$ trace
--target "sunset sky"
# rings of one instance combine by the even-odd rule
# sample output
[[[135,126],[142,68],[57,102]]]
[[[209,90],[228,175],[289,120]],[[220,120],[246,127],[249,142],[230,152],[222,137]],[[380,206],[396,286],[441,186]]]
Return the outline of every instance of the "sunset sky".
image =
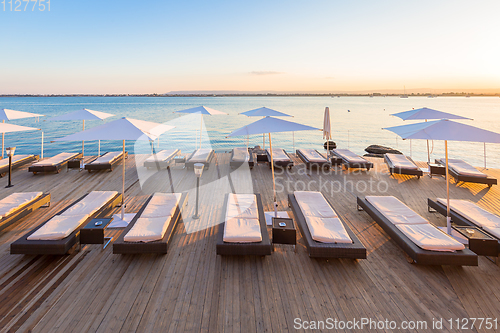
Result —
[[[500,29],[500,1],[400,1],[188,1],[87,1],[52,0],[50,11],[31,11],[34,1],[25,12],[23,3],[20,12],[11,11],[7,3],[5,10],[0,3],[0,94],[101,93],[163,93],[182,90],[300,91],[348,91],[421,88],[458,90],[473,89],[500,89],[500,44],[497,39]]]

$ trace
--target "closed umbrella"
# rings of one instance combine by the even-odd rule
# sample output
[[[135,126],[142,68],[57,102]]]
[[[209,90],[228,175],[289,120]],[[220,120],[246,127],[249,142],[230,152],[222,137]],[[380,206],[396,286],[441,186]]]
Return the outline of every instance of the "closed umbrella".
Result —
[[[125,194],[125,140],[130,140],[153,141],[163,133],[175,127],[173,126],[146,121],[127,118],[124,117],[93,128],[61,138],[54,140],[57,141],[80,141],[103,140],[121,140],[123,143],[122,166],[122,201],[121,218],[124,219],[124,211],[123,198]]]
[[[18,111],[7,109],[0,109],[0,121],[1,119],[4,124],[6,120],[11,120],[27,118],[34,117],[38,117],[45,116],[40,114]],[[2,131],[2,159],[4,156],[4,134]],[[43,133],[42,135],[42,159],[43,157]]]
[[[203,106],[199,106],[197,107],[191,108],[173,112],[176,113],[199,114],[200,114],[200,149],[201,147],[202,133],[203,119],[203,115],[226,115],[228,114],[214,109]]]
[[[52,121],[67,121],[82,120],[83,124],[83,130],[85,130],[85,120],[102,120],[115,115],[108,113],[86,109],[85,108],[80,110],[58,116],[52,117],[47,120]],[[82,141],[82,156],[84,156],[84,141]],[[98,156],[100,154],[100,140],[99,142]]]
[[[271,164],[273,183],[274,203],[275,217],[277,217],[277,201],[275,181],[274,172],[274,165],[272,145],[271,137],[271,133],[280,132],[291,132],[309,130],[320,130],[313,127],[292,122],[280,119],[270,117],[266,117],[234,131],[227,137],[260,134],[264,134],[268,133],[269,137],[270,150],[271,160]]]
[[[240,114],[245,115],[249,117],[265,117],[269,116],[274,117],[294,117],[292,116],[276,110],[265,107],[260,107],[262,108],[259,108],[240,113]],[[265,132],[263,135],[263,149],[265,149]]]
[[[448,156],[448,141],[486,142],[491,143],[500,143],[500,134],[468,125],[444,119],[440,120],[414,124],[385,128],[385,129],[393,132],[405,139],[444,140],[445,146],[445,157],[447,196],[447,232],[451,235],[451,228],[449,185]]]
[[[324,119],[323,126],[323,139],[326,139],[327,141],[327,159],[329,156],[330,152],[329,147],[329,143],[331,139],[331,127],[330,116],[329,107],[325,107]]]

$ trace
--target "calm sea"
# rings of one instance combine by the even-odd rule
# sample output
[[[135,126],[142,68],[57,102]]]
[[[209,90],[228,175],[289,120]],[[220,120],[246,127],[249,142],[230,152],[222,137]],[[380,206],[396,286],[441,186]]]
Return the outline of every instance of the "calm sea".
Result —
[[[466,123],[500,133],[500,97],[439,97],[435,98],[415,97],[404,99],[397,97],[230,97],[165,97],[159,98],[137,97],[29,97],[25,98],[0,98],[0,108],[45,114],[38,123],[33,119],[14,120],[10,123],[40,128],[44,131],[44,157],[52,156],[60,152],[77,152],[81,150],[81,142],[49,142],[55,139],[82,130],[82,123],[78,121],[68,122],[51,122],[44,119],[84,108],[116,114],[105,122],[124,116],[139,119],[170,124],[177,127],[162,135],[159,141],[159,149],[180,148],[184,154],[193,151],[199,141],[200,117],[195,115],[180,115],[172,112],[192,107],[203,105],[228,113],[220,116],[203,116],[202,146],[210,146],[217,151],[228,151],[234,147],[247,145],[247,138],[225,138],[231,131],[259,119],[238,115],[245,111],[264,106],[293,115],[289,120],[321,128],[325,106],[330,108],[334,140],[339,148],[349,148],[359,154],[363,154],[366,147],[371,144],[385,145],[398,149],[417,160],[427,161],[426,142],[421,140],[403,141],[394,134],[381,128],[406,124],[401,120],[389,114],[423,107],[427,107],[468,117],[475,119]],[[322,149],[323,140],[320,130],[293,133],[276,133],[272,135],[273,145],[291,151],[295,148],[311,148]],[[484,143],[449,142],[450,158],[462,158],[479,167],[484,167]],[[5,135],[6,146],[17,146],[16,153],[40,153],[41,133],[37,131]],[[486,144],[487,166],[500,168],[500,144]],[[127,142],[127,150],[132,153],[147,153],[152,148],[146,143]],[[432,158],[444,157],[444,142],[431,142]],[[121,142],[101,142],[101,152],[121,149]],[[85,142],[85,155],[96,155],[98,148],[97,142]],[[262,135],[248,138],[248,146],[262,145]],[[86,128],[101,125],[102,121],[86,121]]]

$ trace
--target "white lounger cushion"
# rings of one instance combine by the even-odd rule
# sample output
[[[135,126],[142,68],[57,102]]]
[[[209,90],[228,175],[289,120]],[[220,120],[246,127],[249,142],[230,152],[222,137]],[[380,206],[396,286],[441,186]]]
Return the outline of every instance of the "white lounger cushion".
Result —
[[[299,152],[306,157],[309,162],[327,162],[326,158],[320,154],[314,149],[299,149]]]
[[[39,197],[44,193],[42,192],[22,192],[20,193],[14,193],[1,200],[0,201],[0,219],[4,218],[10,214],[14,211],[23,207],[27,205]]]
[[[290,161],[290,159],[283,149],[279,148],[273,148],[273,161]],[[268,152],[270,156],[271,152],[269,148],[267,148],[267,152]]]
[[[406,169],[417,170],[418,168],[414,163],[405,156],[401,154],[396,154],[386,153],[386,155],[393,167],[398,168]]]
[[[459,250],[463,250],[465,246],[429,223],[425,224],[416,224],[412,225],[404,224],[399,224],[395,226],[419,247],[425,250],[435,251],[452,252]]]
[[[39,229],[27,238],[29,240],[57,240],[65,238],[80,226],[89,216],[93,214],[111,200],[118,192],[114,191],[93,191],[61,214],[55,216],[48,221]]]
[[[249,161],[250,156],[247,148],[243,148],[239,147],[241,148],[233,148],[233,153],[232,160],[236,162],[244,162]]]
[[[425,219],[419,215],[407,206],[398,199],[394,197],[390,196],[366,196],[365,199],[370,203],[392,223],[396,225],[401,224],[428,224],[429,222]]]
[[[179,152],[179,149],[169,149],[167,150],[163,150],[151,156],[146,159],[146,162],[153,162],[151,163],[158,162],[164,162],[169,160],[175,155]]]
[[[34,155],[14,155],[14,157],[12,159],[12,164],[16,163],[18,161],[28,157],[32,156]],[[9,165],[9,159],[7,158],[5,158],[0,160],[0,168],[3,167],[5,167]]]
[[[78,153],[61,153],[42,161],[33,164],[33,166],[51,166],[59,164],[74,157],[78,155]]]
[[[297,201],[302,212],[305,217],[312,239],[319,242],[330,243],[352,243],[352,240],[348,234],[343,223],[338,217],[336,213],[320,192],[296,191],[294,194]]]
[[[335,149],[332,151],[336,153],[340,156],[345,159],[350,163],[367,163],[368,161],[358,155],[347,149]]]
[[[181,195],[180,193],[155,193],[151,199],[143,212],[134,225],[124,237],[124,241],[129,242],[148,242],[160,240],[163,238],[172,220],[173,215],[180,201]]]
[[[211,149],[199,149],[195,151],[189,159],[189,162],[195,162],[193,163],[199,162],[201,163],[209,161],[208,160],[209,155],[213,150]]]
[[[450,199],[450,209],[451,209],[468,220],[487,231],[499,238],[500,238],[500,216],[494,214],[480,207],[476,204],[468,200],[464,200]],[[438,202],[446,206],[446,199],[438,198]]]
[[[458,173],[459,175],[477,177],[482,177],[486,178],[488,176],[487,175],[473,167],[473,166],[462,160],[458,159],[448,159],[448,163],[449,167]],[[445,166],[445,159],[441,159],[441,163]]]
[[[256,196],[252,194],[236,194],[230,193],[228,197],[226,216],[224,227],[224,232],[223,241],[228,242],[243,243],[258,242],[262,241],[261,227],[259,221],[259,217]]]
[[[95,160],[90,163],[91,164],[110,164],[115,160],[119,158],[120,158],[123,153],[122,151],[118,151],[116,152],[108,152],[103,155],[99,157]]]

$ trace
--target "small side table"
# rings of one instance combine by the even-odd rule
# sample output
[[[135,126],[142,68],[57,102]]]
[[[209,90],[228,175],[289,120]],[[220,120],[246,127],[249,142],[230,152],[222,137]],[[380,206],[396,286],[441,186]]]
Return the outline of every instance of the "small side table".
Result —
[[[103,250],[109,244],[113,237],[104,237],[104,231],[113,219],[114,218],[94,218],[87,223],[80,231],[80,244],[103,244]],[[107,241],[105,244],[105,239]]]
[[[332,166],[335,166],[342,165],[342,158],[336,157],[337,156],[332,156],[331,159]]]
[[[444,175],[446,174],[446,170],[444,165],[435,163],[430,163],[429,165],[428,163],[429,169],[429,175],[432,179],[432,175]]]
[[[272,217],[272,240],[273,244],[288,244],[293,245],[295,250],[296,240],[296,231],[294,223],[292,218],[279,218]]]
[[[73,159],[68,161],[67,167],[70,168],[77,169],[81,169],[83,158],[75,158]]]
[[[468,240],[469,245],[469,249],[478,255],[484,256],[488,256],[497,257],[499,253],[498,252],[498,241],[487,234],[478,227],[464,226],[452,226],[457,232]]]

